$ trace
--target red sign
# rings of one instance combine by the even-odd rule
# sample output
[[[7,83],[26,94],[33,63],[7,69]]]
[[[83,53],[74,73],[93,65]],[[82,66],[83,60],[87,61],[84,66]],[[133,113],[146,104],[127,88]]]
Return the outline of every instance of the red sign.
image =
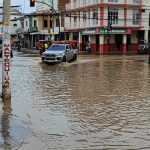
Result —
[[[132,29],[128,28],[127,30],[126,28],[126,34],[132,34]]]

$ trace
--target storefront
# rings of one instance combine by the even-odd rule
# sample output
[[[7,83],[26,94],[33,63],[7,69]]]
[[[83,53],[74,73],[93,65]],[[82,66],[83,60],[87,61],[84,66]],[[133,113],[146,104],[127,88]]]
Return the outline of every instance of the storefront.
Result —
[[[105,53],[125,53],[128,51],[138,51],[138,39],[136,38],[137,32],[136,30],[121,28],[114,28],[110,31],[109,31],[105,28],[88,28],[90,29],[82,30],[82,36],[80,44],[81,50],[85,50],[85,45],[86,41],[90,41],[91,42],[91,46],[92,52],[97,52],[102,54]]]

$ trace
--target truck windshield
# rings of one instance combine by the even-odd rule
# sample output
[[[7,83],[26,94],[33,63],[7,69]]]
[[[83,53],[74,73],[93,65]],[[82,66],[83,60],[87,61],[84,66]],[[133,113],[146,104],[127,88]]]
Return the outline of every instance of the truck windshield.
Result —
[[[65,49],[65,45],[58,44],[55,44],[51,45],[48,49],[48,51],[64,51]]]

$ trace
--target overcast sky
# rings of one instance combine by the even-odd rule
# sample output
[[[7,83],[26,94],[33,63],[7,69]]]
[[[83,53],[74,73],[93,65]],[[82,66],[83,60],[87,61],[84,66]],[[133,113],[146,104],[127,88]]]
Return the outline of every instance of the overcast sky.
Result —
[[[22,12],[25,13],[29,13],[35,11],[35,8],[34,7],[30,7],[30,1],[28,0],[10,0],[11,2],[12,7],[13,6],[17,5],[21,5],[22,6],[21,9],[22,7]],[[0,0],[0,6],[3,6],[3,0]]]

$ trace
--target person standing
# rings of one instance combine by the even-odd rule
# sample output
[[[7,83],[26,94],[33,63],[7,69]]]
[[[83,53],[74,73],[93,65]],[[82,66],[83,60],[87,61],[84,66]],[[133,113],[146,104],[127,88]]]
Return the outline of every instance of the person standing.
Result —
[[[44,46],[45,50],[48,49],[49,45],[48,47],[48,42],[45,41]]]
[[[87,41],[86,44],[86,52],[89,53],[91,52],[91,45],[90,41]]]

